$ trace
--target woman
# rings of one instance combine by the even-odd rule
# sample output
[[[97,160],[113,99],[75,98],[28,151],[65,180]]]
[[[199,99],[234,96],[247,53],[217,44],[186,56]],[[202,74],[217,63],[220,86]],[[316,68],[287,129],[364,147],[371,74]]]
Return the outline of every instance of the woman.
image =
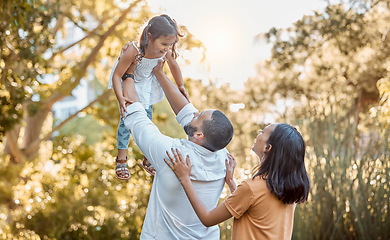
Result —
[[[260,157],[260,165],[255,171],[254,178],[243,181],[236,189],[233,176],[235,161],[231,155],[227,164],[227,171],[226,180],[232,193],[223,203],[210,211],[204,206],[197,196],[190,180],[191,164],[188,155],[185,162],[179,150],[172,150],[174,158],[167,152],[171,162],[164,160],[174,172],[182,185],[197,215],[203,224],[208,227],[218,224],[234,216],[232,239],[291,239],[292,233],[294,212],[296,204],[307,201],[310,185],[304,163],[305,145],[301,134],[293,127],[287,124],[270,124],[264,130],[260,130],[252,149]]]

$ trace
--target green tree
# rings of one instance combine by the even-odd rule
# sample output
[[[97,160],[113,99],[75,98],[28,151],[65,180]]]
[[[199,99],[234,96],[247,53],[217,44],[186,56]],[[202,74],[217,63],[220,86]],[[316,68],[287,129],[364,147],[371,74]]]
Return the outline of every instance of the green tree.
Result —
[[[41,142],[49,139],[52,133],[41,136],[43,124],[51,110],[53,104],[70,95],[74,88],[78,86],[82,79],[88,79],[87,74],[93,74],[95,79],[103,86],[107,85],[110,69],[121,48],[125,43],[138,37],[140,27],[152,14],[144,0],[131,1],[126,4],[103,1],[70,1],[22,1],[6,2],[1,21],[2,27],[1,44],[1,100],[4,107],[1,120],[2,126],[0,138],[5,134],[7,138],[6,152],[14,162],[33,159],[37,155]],[[187,49],[203,45],[188,32],[180,44],[180,48]],[[100,95],[94,103],[100,101],[108,96],[109,90],[103,92],[99,89]],[[18,144],[21,124],[24,130],[22,143]],[[54,131],[63,126],[61,123]],[[188,30],[183,26],[184,32]]]
[[[0,45],[1,49],[0,68],[1,75],[0,96],[1,106],[0,129],[1,169],[0,180],[0,238],[9,239],[14,237],[33,238],[37,237],[61,239],[74,238],[138,238],[140,233],[152,180],[135,164],[143,157],[132,141],[129,148],[131,156],[129,163],[133,177],[129,182],[124,183],[114,179],[113,157],[116,153],[115,146],[115,131],[118,119],[111,116],[118,116],[118,108],[115,97],[109,90],[105,90],[111,68],[121,48],[127,41],[136,40],[141,25],[153,15],[144,0],[124,1],[60,1],[21,0],[3,2],[0,14]],[[70,95],[82,79],[95,81],[98,98],[80,111],[54,127],[51,109],[53,104]],[[180,42],[179,49],[189,49],[203,45],[183,27],[185,37]],[[86,129],[97,131],[102,131],[99,136],[103,136],[103,142],[92,142],[79,135]],[[172,125],[169,114],[162,110],[157,110],[155,117],[157,123]],[[77,129],[67,125],[72,119],[85,128]],[[180,136],[181,132],[171,126],[167,133]],[[79,112],[87,113],[88,117],[82,119],[77,117]],[[59,131],[67,134],[53,137],[53,133]]]
[[[248,81],[246,92],[246,105],[253,108],[264,107],[273,111],[276,120],[293,124],[299,127],[307,144],[307,167],[311,180],[310,202],[297,206],[293,239],[387,239],[390,235],[388,230],[389,218],[388,210],[389,180],[389,133],[388,99],[389,55],[390,45],[388,39],[390,10],[388,1],[351,1],[327,6],[323,12],[315,12],[311,15],[305,16],[288,29],[272,29],[261,37],[266,37],[273,45],[271,59],[259,67],[259,76]]]
[[[7,137],[6,153],[10,154],[12,161],[28,161],[37,156],[41,142],[50,138],[51,134],[41,136],[42,127],[54,103],[71,94],[73,90],[87,74],[88,70],[99,66],[102,55],[111,58],[117,54],[119,46],[127,40],[135,37],[137,27],[149,13],[142,1],[138,0],[128,4],[127,8],[122,8],[115,4],[102,1],[97,1],[89,3],[82,1],[67,1],[59,3],[58,1],[26,1],[8,2],[2,16],[2,33],[2,64],[1,72],[2,78],[3,97],[11,109],[18,110],[17,114],[10,115],[5,114],[4,118],[13,121],[4,131]],[[125,26],[133,29],[128,36],[116,37],[117,31],[121,31]],[[15,15],[15,9],[21,12],[20,16],[25,16],[24,21],[9,21]],[[20,133],[20,126],[22,122],[24,129],[22,144],[18,144]],[[144,10],[138,10],[137,6]]]
[[[354,96],[356,106],[356,110],[378,103],[379,93],[376,84],[383,79],[388,79],[389,48],[388,31],[389,6],[387,1],[354,1],[348,4],[329,5],[323,13],[316,12],[312,15],[305,16],[291,27],[286,29],[272,29],[263,36],[273,43],[272,56],[268,64],[269,68],[279,73],[274,77],[275,85],[271,88],[273,96],[281,96],[297,100],[309,102],[313,99],[335,95],[346,94]]]

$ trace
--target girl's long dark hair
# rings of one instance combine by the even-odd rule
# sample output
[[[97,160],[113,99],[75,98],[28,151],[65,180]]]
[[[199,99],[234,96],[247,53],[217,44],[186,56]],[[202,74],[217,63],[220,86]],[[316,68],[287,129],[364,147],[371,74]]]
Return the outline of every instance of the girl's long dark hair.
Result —
[[[171,35],[176,36],[176,42],[172,46],[172,57],[177,58],[178,55],[176,51],[175,46],[177,42],[179,37],[184,37],[180,32],[179,34],[178,28],[176,22],[167,15],[163,14],[164,15],[156,16],[150,19],[147,25],[144,29],[141,35],[140,42],[140,54],[137,56],[140,61],[145,55],[145,51],[148,45],[149,39],[148,33],[150,33],[153,40],[157,39],[162,36],[167,36]]]
[[[272,146],[265,159],[258,169],[258,172],[254,175],[253,179],[258,176],[264,179],[268,188],[273,193],[285,204],[300,203],[307,201],[310,185],[306,170],[304,163],[305,153],[305,144],[301,135],[297,130],[297,129],[287,124],[278,124],[270,135],[269,139],[267,141],[267,147],[270,143]]]

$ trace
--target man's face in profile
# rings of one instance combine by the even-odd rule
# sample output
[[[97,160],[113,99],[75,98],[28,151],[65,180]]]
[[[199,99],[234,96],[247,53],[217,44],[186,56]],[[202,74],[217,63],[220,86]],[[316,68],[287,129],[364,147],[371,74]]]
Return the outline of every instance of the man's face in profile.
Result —
[[[211,120],[212,114],[214,110],[206,110],[200,113],[196,113],[195,112],[194,117],[191,121],[191,122],[184,126],[184,130],[189,137],[193,137],[195,132],[196,132],[200,129],[202,129],[203,121],[206,120]]]

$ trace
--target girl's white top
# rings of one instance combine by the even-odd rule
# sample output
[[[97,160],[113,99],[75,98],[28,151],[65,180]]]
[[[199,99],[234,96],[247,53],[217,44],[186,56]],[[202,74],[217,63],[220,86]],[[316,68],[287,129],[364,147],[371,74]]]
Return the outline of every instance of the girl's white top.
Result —
[[[138,62],[134,72],[135,79],[134,80],[135,84],[135,88],[141,102],[144,108],[149,108],[149,106],[161,101],[164,97],[164,93],[156,77],[153,72],[153,68],[157,65],[159,59],[164,59],[165,53],[163,57],[157,58],[152,59],[144,58]],[[114,71],[118,63],[118,59],[117,59],[112,69],[109,81],[108,88],[113,89],[112,79]],[[137,50],[140,54],[140,51],[135,42],[132,42],[133,45]]]

